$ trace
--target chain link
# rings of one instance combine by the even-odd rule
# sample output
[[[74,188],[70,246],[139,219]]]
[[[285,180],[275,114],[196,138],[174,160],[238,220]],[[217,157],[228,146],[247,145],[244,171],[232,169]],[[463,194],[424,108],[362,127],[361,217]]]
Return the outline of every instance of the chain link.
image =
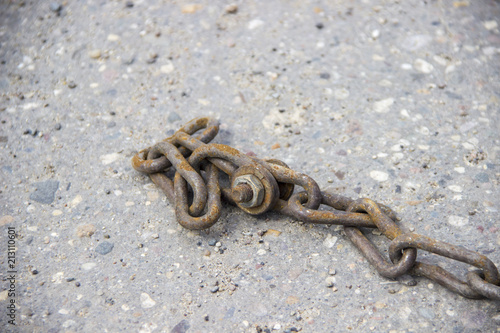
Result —
[[[196,118],[186,124],[170,137],[136,154],[131,161],[134,169],[149,175],[153,182],[164,192],[171,203],[175,205],[176,218],[183,227],[195,230],[209,228],[220,218],[222,206],[222,198],[250,214],[255,215],[273,210],[298,220],[311,223],[343,225],[345,234],[382,276],[393,279],[406,274],[426,277],[465,297],[476,299],[486,298],[500,300],[500,275],[494,263],[482,254],[457,246],[414,233],[406,233],[396,223],[396,214],[388,207],[368,199],[355,200],[336,194],[321,191],[318,185],[311,177],[293,170],[280,160],[263,160],[244,154],[228,145],[209,143],[218,134],[219,122],[211,118]],[[417,261],[417,249],[429,252],[474,266],[480,270],[469,271],[464,282],[441,267]],[[377,229],[391,241],[389,245],[389,262],[382,254],[362,233],[360,227]],[[300,187],[304,190],[294,193],[295,186]],[[321,205],[330,208],[326,210],[320,209]],[[173,179],[166,174],[174,172]],[[229,177],[229,186],[223,181]],[[221,177],[220,172],[226,173],[227,177]]]

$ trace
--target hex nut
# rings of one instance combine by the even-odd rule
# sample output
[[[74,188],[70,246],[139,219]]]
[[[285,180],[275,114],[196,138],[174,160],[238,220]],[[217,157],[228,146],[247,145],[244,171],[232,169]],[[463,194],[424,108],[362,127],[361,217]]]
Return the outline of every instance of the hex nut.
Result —
[[[238,204],[242,206],[250,208],[252,207],[256,207],[262,204],[264,197],[265,192],[264,187],[259,179],[253,175],[250,174],[246,175],[238,176],[233,183],[233,188],[241,184],[246,184],[250,186],[253,192],[253,196],[251,200],[247,202],[242,202]]]

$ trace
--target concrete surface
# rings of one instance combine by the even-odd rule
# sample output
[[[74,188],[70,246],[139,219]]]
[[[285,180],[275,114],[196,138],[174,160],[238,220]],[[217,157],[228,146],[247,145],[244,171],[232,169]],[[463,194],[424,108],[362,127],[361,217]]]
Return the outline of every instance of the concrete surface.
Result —
[[[215,140],[261,157],[274,157],[315,178],[321,187],[352,197],[369,197],[393,207],[402,219],[402,227],[483,253],[500,264],[499,198],[500,2],[492,1],[238,1],[233,8],[222,2],[118,1],[6,1],[0,1],[0,48],[1,270],[0,315],[3,332],[292,332],[294,327],[302,332],[488,332],[499,331],[499,302],[465,299],[426,279],[416,278],[416,287],[381,278],[343,234],[340,227],[311,226],[271,213],[255,218],[227,205],[219,222],[207,232],[190,232],[177,225],[172,207],[149,179],[131,168],[130,160],[136,151],[161,140],[195,116],[219,117],[222,131]],[[8,227],[16,231],[16,326],[8,325]],[[420,252],[419,257],[464,277],[468,266]],[[373,241],[387,254],[388,240],[372,234]]]

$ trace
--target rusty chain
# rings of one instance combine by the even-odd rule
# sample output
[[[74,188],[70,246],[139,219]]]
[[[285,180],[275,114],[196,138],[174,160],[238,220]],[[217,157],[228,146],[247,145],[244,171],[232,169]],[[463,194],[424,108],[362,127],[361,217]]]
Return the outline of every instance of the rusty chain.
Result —
[[[224,144],[208,143],[218,134],[219,122],[211,118],[196,118],[187,123],[170,137],[140,152],[133,157],[132,164],[136,170],[148,174],[154,183],[164,192],[171,203],[175,205],[176,218],[183,227],[190,229],[205,229],[213,225],[220,218],[223,198],[250,214],[255,215],[274,210],[300,221],[320,224],[343,225],[347,236],[382,276],[393,279],[404,274],[424,276],[465,297],[476,299],[486,298],[500,300],[500,275],[494,263],[482,254],[457,246],[414,233],[405,233],[396,223],[395,213],[388,207],[368,199],[355,200],[332,193],[323,192],[312,178],[291,169],[283,162],[278,160],[262,160],[245,154]],[[478,270],[468,271],[465,282],[441,267],[417,261],[417,249],[422,250],[475,266]],[[379,250],[363,234],[359,228],[376,228],[391,241],[389,248],[389,261],[385,259]],[[229,177],[229,186],[222,186],[224,182],[221,171]],[[302,187],[304,191],[294,193],[294,186]],[[319,210],[320,205],[329,206],[330,210]],[[192,199],[188,193],[191,189]]]

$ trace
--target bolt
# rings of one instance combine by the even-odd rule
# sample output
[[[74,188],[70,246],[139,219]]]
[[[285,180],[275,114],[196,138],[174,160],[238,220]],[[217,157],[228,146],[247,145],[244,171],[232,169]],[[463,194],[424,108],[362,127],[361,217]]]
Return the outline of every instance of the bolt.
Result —
[[[239,176],[233,181],[231,194],[233,199],[241,206],[250,208],[257,207],[262,204],[264,198],[265,190],[263,185],[259,178],[252,174],[248,174]]]
[[[231,194],[232,197],[235,202],[240,203],[247,202],[251,201],[253,197],[253,193],[252,188],[251,186],[245,183],[241,183],[233,188]]]

